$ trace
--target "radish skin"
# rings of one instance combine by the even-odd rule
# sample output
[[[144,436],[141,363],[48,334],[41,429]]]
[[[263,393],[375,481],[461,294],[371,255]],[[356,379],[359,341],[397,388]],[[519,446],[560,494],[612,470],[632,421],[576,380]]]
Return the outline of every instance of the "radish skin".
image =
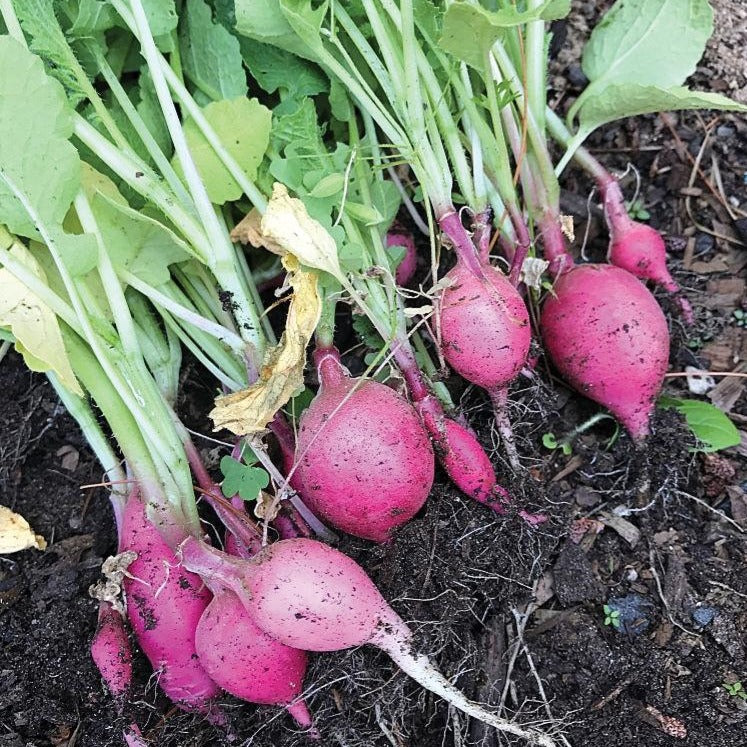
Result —
[[[195,634],[196,651],[205,670],[222,689],[243,700],[258,704],[284,706],[303,729],[312,728],[312,719],[305,701],[300,697],[307,664],[307,652],[284,645],[258,627],[235,594],[220,584],[213,582],[213,598],[200,619]]]
[[[415,243],[411,234],[400,231],[388,231],[386,239],[386,246],[389,247],[397,246],[405,249],[405,255],[397,267],[395,273],[395,281],[397,285],[404,286],[408,284],[414,276],[417,268],[417,256]]]
[[[288,646],[314,651],[336,651],[369,643],[386,651],[401,668],[421,685],[446,699],[449,703],[499,730],[525,738],[530,744],[554,747],[554,742],[547,734],[531,728],[523,728],[494,714],[469,700],[445,679],[427,658],[414,651],[411,631],[385,600],[360,566],[342,553],[318,541],[303,538],[280,541],[269,546],[250,561],[233,559],[189,537],[180,549],[186,566],[206,577],[218,577],[235,591],[257,625],[269,635]]]
[[[420,510],[430,491],[434,476],[434,456],[428,437],[413,407],[393,390],[378,382],[351,378],[341,364],[336,350],[321,349],[315,355],[321,384],[319,393],[300,419],[293,484],[308,507],[323,520],[348,533],[378,542],[385,542],[390,538],[392,531],[410,519]]]
[[[561,374],[576,390],[610,410],[635,440],[640,441],[648,435],[650,417],[668,365],[669,349],[669,335],[665,317],[655,299],[640,281],[624,270],[610,265],[581,265],[559,275],[555,281],[553,292],[545,301],[541,316],[541,331],[547,351]]]
[[[144,505],[134,493],[127,502],[123,522],[121,544],[123,551],[134,551],[138,557],[128,566],[128,574],[123,581],[129,622],[141,648],[157,673],[160,687],[173,702],[186,710],[193,710],[206,714],[220,724],[224,720],[211,701],[220,691],[201,665],[195,649],[195,632],[197,625],[211,598],[210,592],[199,577],[183,568],[156,528],[146,519]]]
[[[130,690],[132,682],[132,653],[128,636],[125,629],[122,615],[108,602],[102,600],[99,604],[97,628],[91,646],[91,655],[120,711]]]
[[[492,392],[506,387],[520,372],[526,361],[531,339],[528,311],[521,296],[505,275],[488,264],[483,267],[484,277],[479,278],[460,262],[445,275],[445,286],[438,303],[442,350],[449,365],[466,380]]]

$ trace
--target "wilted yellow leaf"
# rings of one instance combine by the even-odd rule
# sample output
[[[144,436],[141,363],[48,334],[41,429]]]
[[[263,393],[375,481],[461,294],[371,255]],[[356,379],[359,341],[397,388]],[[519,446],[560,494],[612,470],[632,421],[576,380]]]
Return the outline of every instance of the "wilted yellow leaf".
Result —
[[[561,214],[560,219],[560,226],[562,232],[572,244],[575,240],[574,220],[573,216]]]
[[[42,536],[35,534],[25,519],[5,506],[0,505],[0,554],[8,554],[31,548],[42,550],[46,548],[46,542]]]
[[[66,352],[57,318],[53,311],[6,268],[0,268],[0,327],[9,328],[16,340],[15,349],[23,355],[28,368],[37,371],[54,371],[64,386],[72,392],[82,397],[83,393],[75,377]],[[15,240],[7,251],[37,276],[46,281],[44,271],[27,248]]]
[[[273,193],[260,224],[262,240],[269,240],[280,249],[277,253],[286,252],[295,256],[303,265],[327,272],[339,280],[344,277],[338,258],[336,243],[327,230],[309,215],[303,202],[290,196],[284,185],[276,182],[273,187]]]
[[[238,435],[248,435],[262,432],[278,411],[304,387],[303,372],[306,356],[306,348],[320,318],[321,306],[316,273],[302,269],[295,257],[287,254],[281,260],[289,275],[288,281],[293,290],[285,330],[278,345],[269,350],[265,357],[258,381],[249,388],[217,399],[215,408],[210,414],[217,429],[225,428]]]

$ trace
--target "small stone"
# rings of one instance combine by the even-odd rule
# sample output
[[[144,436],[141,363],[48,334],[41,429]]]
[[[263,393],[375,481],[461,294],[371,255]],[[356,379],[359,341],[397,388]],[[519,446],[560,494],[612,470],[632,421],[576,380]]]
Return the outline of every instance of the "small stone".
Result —
[[[587,77],[584,73],[580,65],[576,64],[573,64],[568,67],[567,73],[568,81],[573,87],[581,89],[587,85],[589,81]]]
[[[619,612],[617,629],[621,632],[633,636],[639,636],[647,630],[651,623],[650,616],[654,610],[654,605],[650,600],[638,594],[629,594],[622,597],[615,597],[608,600],[607,605],[611,610]]]
[[[717,610],[713,607],[702,605],[694,608],[691,612],[691,616],[698,627],[702,628],[711,623],[717,614]]]
[[[601,500],[601,495],[590,488],[586,486],[579,486],[574,493],[574,497],[577,504],[582,507],[589,508],[598,504]]]
[[[734,135],[736,131],[734,127],[727,125],[721,125],[717,128],[716,133],[717,137],[722,137],[726,138],[730,137]]]
[[[695,252],[699,255],[703,253],[707,253],[712,251],[715,245],[714,238],[708,234],[702,233],[696,234],[695,247]]]

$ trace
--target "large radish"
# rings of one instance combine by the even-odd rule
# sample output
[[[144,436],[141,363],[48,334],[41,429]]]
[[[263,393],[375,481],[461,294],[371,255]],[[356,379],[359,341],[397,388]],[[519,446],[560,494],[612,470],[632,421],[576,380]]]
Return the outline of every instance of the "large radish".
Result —
[[[342,530],[356,536],[380,542],[388,540],[393,530],[413,517],[420,510],[428,495],[434,478],[434,456],[428,437],[413,407],[392,389],[372,380],[351,378],[342,365],[335,349],[320,349],[315,355],[320,381],[319,393],[301,417],[296,448],[296,463],[293,481],[306,504],[316,515]]]

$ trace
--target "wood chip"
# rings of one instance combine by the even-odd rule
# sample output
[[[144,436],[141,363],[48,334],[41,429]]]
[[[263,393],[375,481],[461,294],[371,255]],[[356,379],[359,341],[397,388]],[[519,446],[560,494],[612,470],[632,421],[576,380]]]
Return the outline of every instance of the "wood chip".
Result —
[[[744,297],[746,286],[745,280],[737,277],[726,277],[714,280],[710,280],[707,284],[707,292],[699,299],[702,305],[710,309],[722,309],[729,312],[741,305],[742,298]]]
[[[742,395],[747,384],[747,378],[734,376],[732,377],[727,376],[722,378],[718,385],[709,392],[707,396],[714,405],[726,413],[730,412]],[[747,361],[739,364],[733,371],[737,373],[747,373]]]
[[[558,482],[575,471],[582,465],[584,461],[582,457],[578,455],[573,455],[566,464],[551,480],[551,482]]]
[[[735,326],[728,326],[716,340],[703,347],[702,354],[709,362],[709,370],[717,372],[732,371],[737,363],[747,359],[747,333]]]
[[[632,523],[621,517],[611,513],[603,512],[599,515],[599,520],[606,526],[612,529],[628,542],[631,548],[635,547],[640,539],[641,533]]]
[[[690,271],[697,274],[710,274],[729,271],[729,267],[725,260],[719,256],[708,262],[696,261],[691,264]]]
[[[640,719],[671,737],[679,739],[683,739],[687,737],[687,730],[684,724],[679,720],[673,717],[664,715],[658,709],[651,705],[647,705],[640,711],[638,715]]]
[[[740,486],[726,486],[726,492],[729,497],[730,501],[731,514],[735,521],[747,526],[747,494]]]

